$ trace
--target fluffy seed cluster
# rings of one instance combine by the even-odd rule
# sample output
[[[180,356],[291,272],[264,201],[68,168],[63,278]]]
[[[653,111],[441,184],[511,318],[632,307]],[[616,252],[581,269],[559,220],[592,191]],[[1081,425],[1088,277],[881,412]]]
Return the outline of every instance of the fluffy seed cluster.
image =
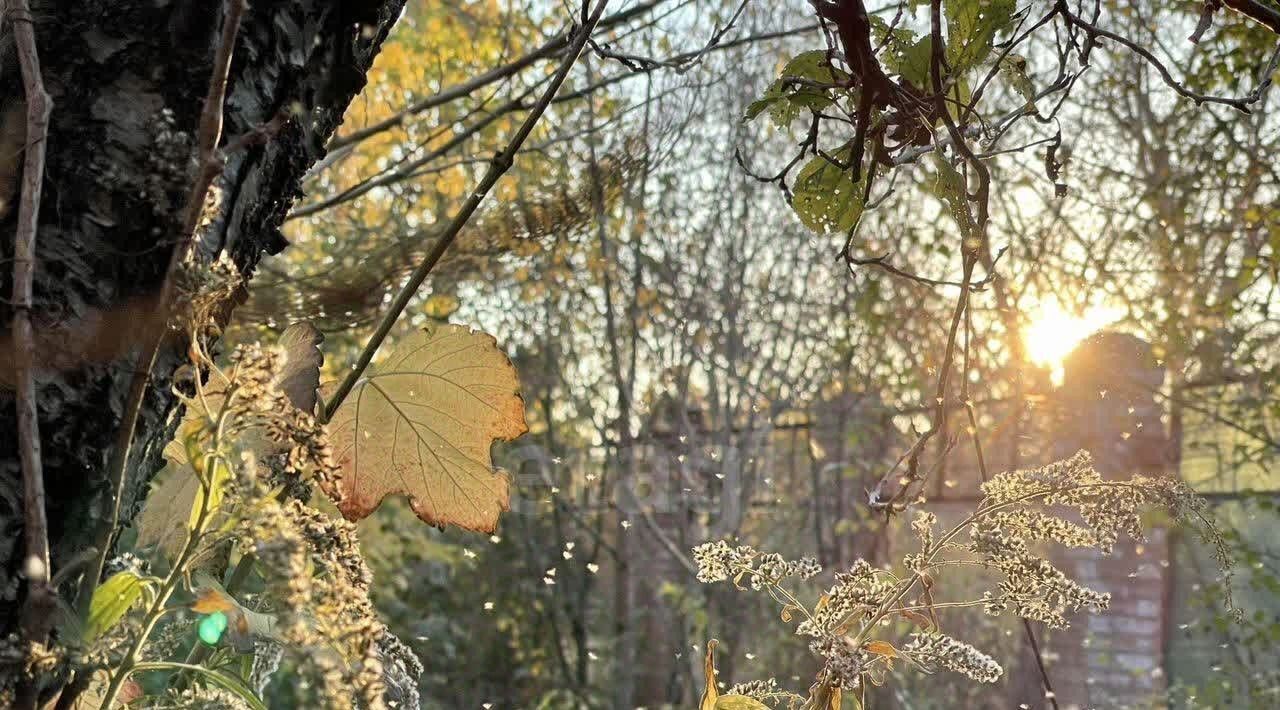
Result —
[[[924,511],[919,511],[912,521],[911,526],[913,531],[920,541],[922,550],[927,550],[932,547],[934,536],[934,528],[937,523],[937,518],[932,512]]]
[[[1038,541],[1111,552],[1123,535],[1142,540],[1141,513],[1150,506],[1162,506],[1182,521],[1197,524],[1212,546],[1227,583],[1227,605],[1233,609],[1229,592],[1230,550],[1213,523],[1205,502],[1179,481],[1158,478],[1104,479],[1094,468],[1089,454],[1083,451],[1067,459],[1038,468],[999,474],[982,485],[984,497],[970,517],[944,533],[938,533],[936,516],[920,511],[910,525],[920,544],[919,551],[904,556],[903,565],[911,573],[900,578],[861,559],[835,577],[835,581],[796,629],[797,634],[811,637],[810,650],[825,661],[814,688],[853,688],[864,682],[879,685],[891,668],[889,658],[905,657],[926,673],[946,669],[985,683],[995,683],[1003,673],[1000,663],[967,643],[938,632],[911,634],[898,653],[883,651],[888,642],[873,639],[871,632],[878,624],[899,615],[935,628],[932,569],[941,564],[980,564],[1003,575],[994,589],[949,606],[981,604],[988,613],[997,615],[1009,611],[1058,629],[1066,626],[1069,614],[1082,611],[1101,612],[1109,607],[1110,595],[1083,586],[1032,549]],[[753,589],[775,584],[787,576],[811,577],[819,571],[815,561],[788,562],[779,555],[717,541],[693,549],[701,582],[748,580]],[[742,686],[742,694],[764,697],[773,685]],[[925,601],[904,601],[915,585],[923,585]],[[782,616],[789,620],[792,609],[790,600]],[[931,611],[927,619],[919,611],[925,603]]]
[[[1089,452],[1081,451],[1069,458],[1034,469],[1001,473],[982,485],[985,498],[969,531],[971,543],[966,547],[981,558],[984,564],[1004,573],[996,591],[984,595],[985,610],[996,615],[1012,607],[1018,614],[1060,628],[1067,625],[1066,613],[1085,609],[1099,613],[1109,607],[1109,595],[1086,588],[1031,551],[1029,545],[1035,541],[1049,541],[1071,547],[1093,547],[1109,554],[1122,536],[1143,540],[1141,512],[1151,506],[1162,506],[1181,519],[1202,524],[1204,535],[1211,543],[1225,575],[1231,563],[1228,549],[1204,509],[1205,503],[1180,481],[1164,478],[1133,477],[1127,480],[1105,480],[1095,469]],[[1064,519],[1059,511],[1070,510],[1080,522]],[[1228,591],[1226,604],[1234,609]]]
[[[224,401],[228,415],[225,426],[226,437],[258,458],[273,457],[278,458],[282,477],[293,479],[308,477],[321,482],[335,481],[339,474],[326,429],[314,416],[297,408],[277,385],[286,355],[279,348],[263,348],[256,344],[238,346],[231,357],[231,367],[229,373],[215,374],[201,402],[217,401],[216,411]]]
[[[863,559],[859,559],[846,571],[837,573],[834,585],[828,589],[824,597],[825,601],[816,608],[809,618],[802,622],[797,628],[798,634],[822,637],[830,634],[852,620],[870,618],[892,593],[895,584],[881,578],[879,572]]]
[[[208,263],[196,258],[190,258],[182,262],[175,275],[180,307],[173,317],[173,323],[185,328],[196,338],[202,340],[218,334],[220,327],[226,323],[232,305],[245,286],[245,280],[229,254],[223,252],[218,258]],[[209,197],[218,196],[217,189],[210,189]]]
[[[1073,580],[1047,560],[1030,552],[1025,531],[1010,531],[1002,528],[996,519],[983,519],[974,524],[970,531],[971,543],[969,549],[982,558],[984,564],[1003,573],[1003,579],[998,583],[995,593],[987,592],[984,596],[984,607],[988,614],[998,615],[1011,608],[1020,616],[1043,622],[1053,628],[1064,628],[1067,624],[1066,613],[1086,609],[1097,613],[1108,608],[1111,595],[1090,589]]]
[[[147,560],[139,557],[131,552],[123,552],[107,560],[105,571],[105,575],[109,577],[120,572],[130,572],[140,576],[147,573],[149,566]]]
[[[330,517],[296,500],[278,501],[269,496],[259,503],[254,515],[241,523],[238,537],[247,550],[256,553],[267,573],[269,597],[278,605],[279,630],[287,652],[299,662],[299,673],[307,675],[308,683],[299,683],[297,687],[314,687],[314,701],[329,707],[385,707],[382,658],[377,641],[385,633],[368,597],[371,575],[358,549],[354,525]]]
[[[959,673],[979,682],[994,683],[1001,677],[1003,670],[998,662],[969,644],[941,633],[914,633],[901,651],[929,672],[940,668]]]
[[[821,572],[821,567],[815,558],[804,558],[790,561],[775,553],[763,553],[750,546],[731,546],[722,540],[700,544],[693,549],[693,558],[698,567],[697,578],[704,583],[722,582],[731,579],[738,585],[745,577],[753,590],[776,584],[789,577],[809,579]]]
[[[730,687],[726,693],[728,695],[740,695],[763,701],[779,695],[783,693],[774,677],[763,680],[757,680],[736,684]]]
[[[854,688],[859,685],[863,673],[867,671],[874,661],[871,655],[853,645],[847,637],[830,633],[817,639],[810,644],[810,651],[823,658],[825,662],[819,676],[824,683],[834,688]]]
[[[158,697],[150,698],[144,706],[148,710],[249,710],[249,706],[239,697],[232,693],[216,687],[198,687],[180,691],[171,689]]]
[[[420,660],[408,645],[385,629],[376,643],[384,671],[385,698],[389,707],[396,708],[421,708],[421,698],[418,690],[419,680],[424,672],[424,668]]]

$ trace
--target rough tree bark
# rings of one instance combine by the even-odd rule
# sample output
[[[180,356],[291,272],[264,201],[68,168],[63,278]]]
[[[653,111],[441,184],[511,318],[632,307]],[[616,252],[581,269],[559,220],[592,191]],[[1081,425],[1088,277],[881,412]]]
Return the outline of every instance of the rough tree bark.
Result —
[[[54,102],[38,240],[33,321],[46,338],[37,355],[45,367],[38,375],[39,410],[54,572],[92,542],[92,532],[107,513],[107,467],[133,365],[136,337],[181,231],[181,211],[192,181],[193,138],[208,84],[223,3],[206,0],[32,0],[44,78]],[[201,233],[198,249],[208,258],[225,252],[244,275],[251,276],[261,256],[286,247],[279,225],[300,191],[301,177],[318,159],[406,0],[260,0],[250,3],[237,40],[225,109],[224,144],[286,111],[292,118],[266,142],[228,157],[213,225]],[[0,302],[0,636],[15,629],[23,520],[13,391],[6,375],[13,357],[7,334],[13,313],[8,302]],[[135,516],[180,413],[170,389],[173,374],[186,358],[177,338],[160,355],[135,436],[122,505],[122,520]],[[22,91],[12,51],[0,53],[0,113],[21,101]],[[0,294],[11,292],[14,213],[0,219]]]

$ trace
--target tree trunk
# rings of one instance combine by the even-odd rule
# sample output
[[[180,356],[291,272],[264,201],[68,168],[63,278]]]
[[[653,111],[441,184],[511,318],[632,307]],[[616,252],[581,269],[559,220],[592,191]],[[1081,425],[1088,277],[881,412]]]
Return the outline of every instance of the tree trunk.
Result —
[[[137,351],[140,322],[147,316],[181,232],[181,209],[192,185],[194,138],[211,72],[224,3],[211,0],[34,0],[35,31],[53,109],[38,238],[33,322],[47,342],[39,349],[38,399],[53,571],[93,543],[92,532],[109,513],[107,469]],[[301,177],[318,160],[405,0],[256,0],[248,5],[235,47],[225,108],[224,144],[285,112],[290,120],[264,142],[228,156],[211,225],[199,234],[198,249],[207,259],[225,253],[247,279],[263,253],[277,253],[287,245],[279,230],[284,216],[301,191]],[[15,214],[0,218],[0,470],[0,610],[0,635],[15,629],[23,521],[14,400],[11,382],[10,307]],[[183,338],[175,338],[160,354],[137,427],[122,500],[122,520],[135,516],[180,414],[170,388],[174,372],[185,360]],[[0,60],[0,110],[21,102],[22,91],[9,37]]]

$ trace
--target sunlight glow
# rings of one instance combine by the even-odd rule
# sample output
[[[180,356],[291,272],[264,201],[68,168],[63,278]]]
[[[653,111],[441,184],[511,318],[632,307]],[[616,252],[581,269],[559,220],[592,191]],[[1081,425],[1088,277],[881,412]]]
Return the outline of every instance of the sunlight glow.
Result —
[[[1063,377],[1063,361],[1077,345],[1093,334],[1118,320],[1123,315],[1120,309],[1097,306],[1092,306],[1077,314],[1063,309],[1058,301],[1045,301],[1031,313],[1030,324],[1023,333],[1028,356],[1033,362],[1050,368],[1052,380],[1055,385],[1061,385]]]

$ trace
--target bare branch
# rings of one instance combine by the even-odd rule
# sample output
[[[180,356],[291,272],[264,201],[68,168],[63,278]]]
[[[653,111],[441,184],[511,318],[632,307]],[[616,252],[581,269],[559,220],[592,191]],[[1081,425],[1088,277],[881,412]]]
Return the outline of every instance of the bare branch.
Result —
[[[37,237],[49,123],[53,103],[44,86],[28,0],[8,0],[4,13],[12,25],[26,99],[26,141],[19,212],[14,249],[13,303],[14,315],[13,324],[19,452],[22,466],[25,556],[23,568],[27,579],[27,595],[23,611],[22,624],[27,642],[44,643],[52,624],[56,593],[50,583],[50,554],[34,369],[35,349],[31,318]],[[18,700],[20,705],[34,708],[36,700],[34,687],[24,684]]]

